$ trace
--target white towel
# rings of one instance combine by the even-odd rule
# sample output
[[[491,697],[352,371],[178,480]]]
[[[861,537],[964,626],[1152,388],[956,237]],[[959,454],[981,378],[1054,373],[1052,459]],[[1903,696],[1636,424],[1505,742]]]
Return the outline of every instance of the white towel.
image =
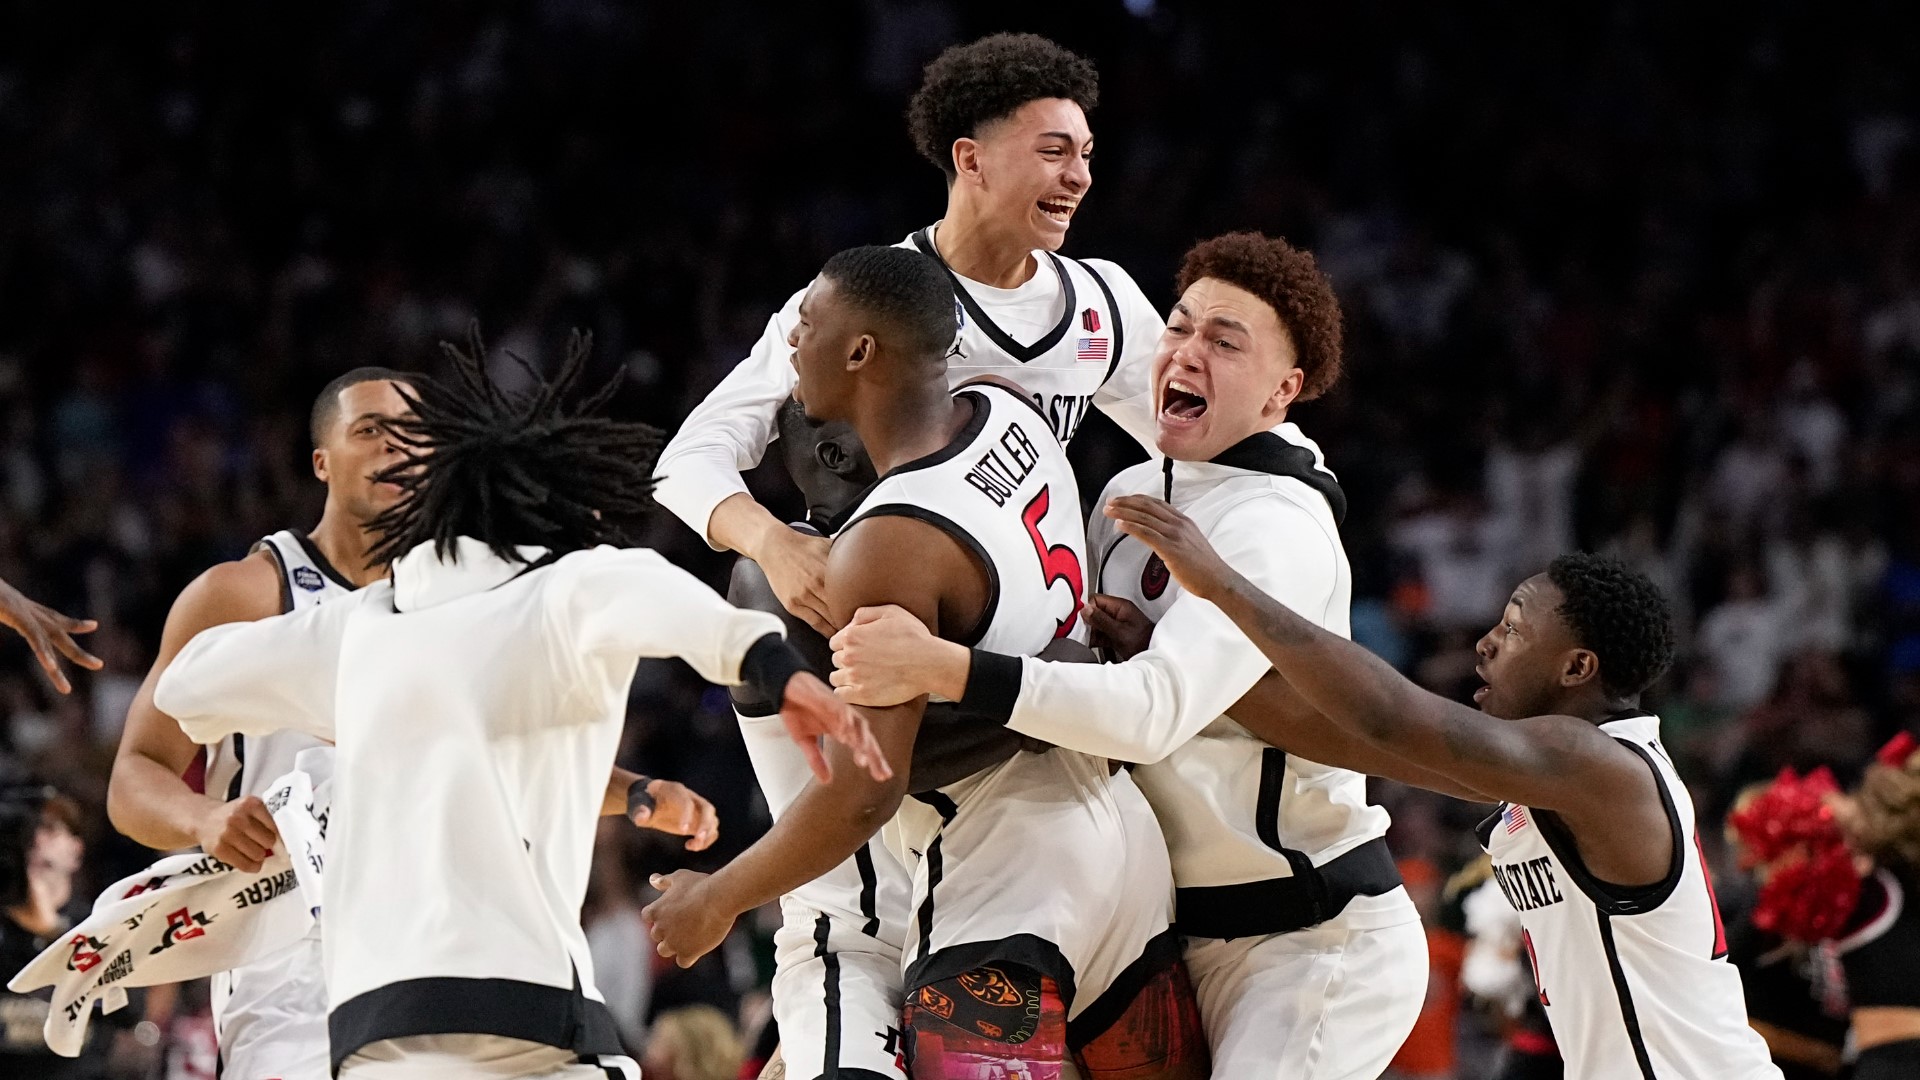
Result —
[[[19,994],[53,985],[54,994],[44,1031],[48,1046],[61,1056],[74,1057],[81,1053],[96,999],[106,1014],[126,1004],[126,989],[198,979],[257,960],[295,944],[311,930],[318,915],[332,755],[331,747],[302,751],[293,770],[275,782],[263,796],[283,840],[258,873],[248,874],[206,854],[173,855],[109,887],[96,901],[90,916],[16,974],[7,985]]]

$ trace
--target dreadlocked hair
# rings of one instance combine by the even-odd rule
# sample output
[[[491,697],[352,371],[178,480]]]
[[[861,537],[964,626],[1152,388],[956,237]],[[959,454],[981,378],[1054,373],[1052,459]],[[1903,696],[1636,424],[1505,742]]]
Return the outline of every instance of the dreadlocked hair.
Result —
[[[383,470],[376,479],[401,486],[405,495],[366,526],[379,537],[369,556],[376,564],[388,562],[431,540],[437,556],[445,559],[461,535],[476,539],[505,561],[527,562],[516,548],[535,545],[559,554],[600,544],[629,545],[626,528],[652,507],[652,469],[663,439],[660,431],[648,425],[611,419],[599,413],[620,384],[620,373],[570,407],[566,399],[583,374],[592,336],[577,330],[570,335],[564,360],[552,380],[543,379],[519,356],[507,354],[533,378],[533,389],[509,394],[494,383],[484,368],[485,347],[476,324],[470,328],[466,350],[444,341],[441,346],[455,376],[398,388],[413,415],[389,422],[390,433],[404,449],[404,460]]]

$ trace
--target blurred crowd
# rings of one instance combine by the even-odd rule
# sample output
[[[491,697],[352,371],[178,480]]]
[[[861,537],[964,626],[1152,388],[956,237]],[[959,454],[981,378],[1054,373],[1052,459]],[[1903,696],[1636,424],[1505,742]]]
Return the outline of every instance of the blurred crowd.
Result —
[[[317,388],[351,365],[433,370],[436,342],[481,321],[500,371],[555,360],[566,327],[591,328],[601,371],[626,371],[617,409],[670,429],[747,349],[772,311],[838,248],[897,239],[939,214],[941,182],[913,153],[900,115],[922,64],[944,45],[997,29],[1035,29],[1093,57],[1103,73],[1093,185],[1066,252],[1116,259],[1162,303],[1186,245],[1227,228],[1261,228],[1313,249],[1338,285],[1348,318],[1348,382],[1293,417],[1324,446],[1349,495],[1356,636],[1431,689],[1468,690],[1471,649],[1516,581],[1573,547],[1625,557],[1665,586],[1682,618],[1682,661],[1654,696],[1705,820],[1719,820],[1740,787],[1789,765],[1856,774],[1888,734],[1920,725],[1920,58],[1894,4],[1744,6],[1737,18],[1625,0],[1569,9],[1386,4],[1217,6],[1147,0],[1022,5],[886,0],[797,5],[352,0],[308,9],[0,3],[0,436],[0,576],[40,600],[104,624],[89,645],[109,666],[53,696],[15,640],[0,641],[0,778],[52,783],[78,806],[77,902],[152,858],[108,829],[102,808],[112,750],[172,599],[189,579],[268,532],[318,518],[304,419]],[[770,959],[762,929],[686,973],[653,962],[637,917],[647,872],[724,860],[767,821],[725,700],[681,667],[646,665],[637,680],[622,764],[691,784],[720,807],[722,842],[696,858],[616,820],[607,826],[587,911],[604,989],[654,1080],[726,1080],[753,1053]],[[1398,851],[1436,911],[1474,850],[1468,825],[1481,810],[1384,786]],[[202,1017],[190,989],[144,1002],[124,1032],[123,1075],[203,1076]],[[1074,451],[1088,490],[1140,453],[1109,424],[1090,423]],[[1472,1039],[1451,1045],[1452,974],[1435,970],[1446,1044],[1405,1074],[1472,1076]],[[727,563],[664,513],[646,540],[717,581]],[[777,501],[785,481],[763,468],[754,484]]]

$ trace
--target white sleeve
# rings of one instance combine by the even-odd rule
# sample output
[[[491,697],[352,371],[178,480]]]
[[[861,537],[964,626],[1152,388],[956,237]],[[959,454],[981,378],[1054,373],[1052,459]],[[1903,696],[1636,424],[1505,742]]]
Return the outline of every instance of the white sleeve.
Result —
[[[779,406],[791,393],[796,381],[786,337],[797,322],[802,289],[772,316],[752,351],[689,414],[656,463],[654,498],[711,544],[708,527],[714,508],[733,494],[748,492],[741,473],[759,464],[772,439]]]
[[[736,608],[704,583],[651,550],[601,547],[567,556],[556,567],[547,593],[549,614],[556,620],[557,639],[569,656],[595,655],[624,659],[681,657],[708,681],[730,686],[741,682],[741,664],[751,646],[770,633],[784,638],[784,624],[773,614]]]
[[[258,735],[293,729],[330,742],[334,739],[335,698],[340,646],[349,617],[359,604],[358,598],[344,597],[308,610],[255,621],[212,626],[193,637],[162,673],[154,688],[154,706],[175,720],[195,743],[212,744],[229,734]]]
[[[1151,384],[1153,359],[1166,324],[1165,319],[1124,269],[1107,260],[1083,260],[1112,288],[1124,329],[1123,351],[1113,372],[1094,395],[1093,403],[1151,454],[1155,452],[1155,422]]]
[[[1149,764],[1165,757],[1222,714],[1271,668],[1267,658],[1216,605],[1182,592],[1156,625],[1148,649],[1121,664],[1094,665],[1022,659],[1019,693],[1009,724],[1012,729],[1049,743],[1100,756]],[[1336,540],[1312,513],[1284,494],[1272,491],[1231,506],[1209,531],[1209,539],[1228,563],[1273,598],[1318,623],[1326,620],[1337,589]]]

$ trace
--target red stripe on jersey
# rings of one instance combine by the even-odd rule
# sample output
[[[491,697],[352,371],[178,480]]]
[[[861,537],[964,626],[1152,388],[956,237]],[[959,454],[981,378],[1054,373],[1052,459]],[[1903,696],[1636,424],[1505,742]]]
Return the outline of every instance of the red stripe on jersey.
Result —
[[[197,748],[195,756],[182,775],[182,779],[194,793],[204,795],[207,765],[207,750],[205,746]]]
[[[1696,826],[1693,840],[1704,881],[1712,914],[1715,934],[1714,946],[1711,958],[1716,960],[1724,958],[1728,952],[1727,936],[1711,872],[1706,860],[1703,848],[1700,843]]]

